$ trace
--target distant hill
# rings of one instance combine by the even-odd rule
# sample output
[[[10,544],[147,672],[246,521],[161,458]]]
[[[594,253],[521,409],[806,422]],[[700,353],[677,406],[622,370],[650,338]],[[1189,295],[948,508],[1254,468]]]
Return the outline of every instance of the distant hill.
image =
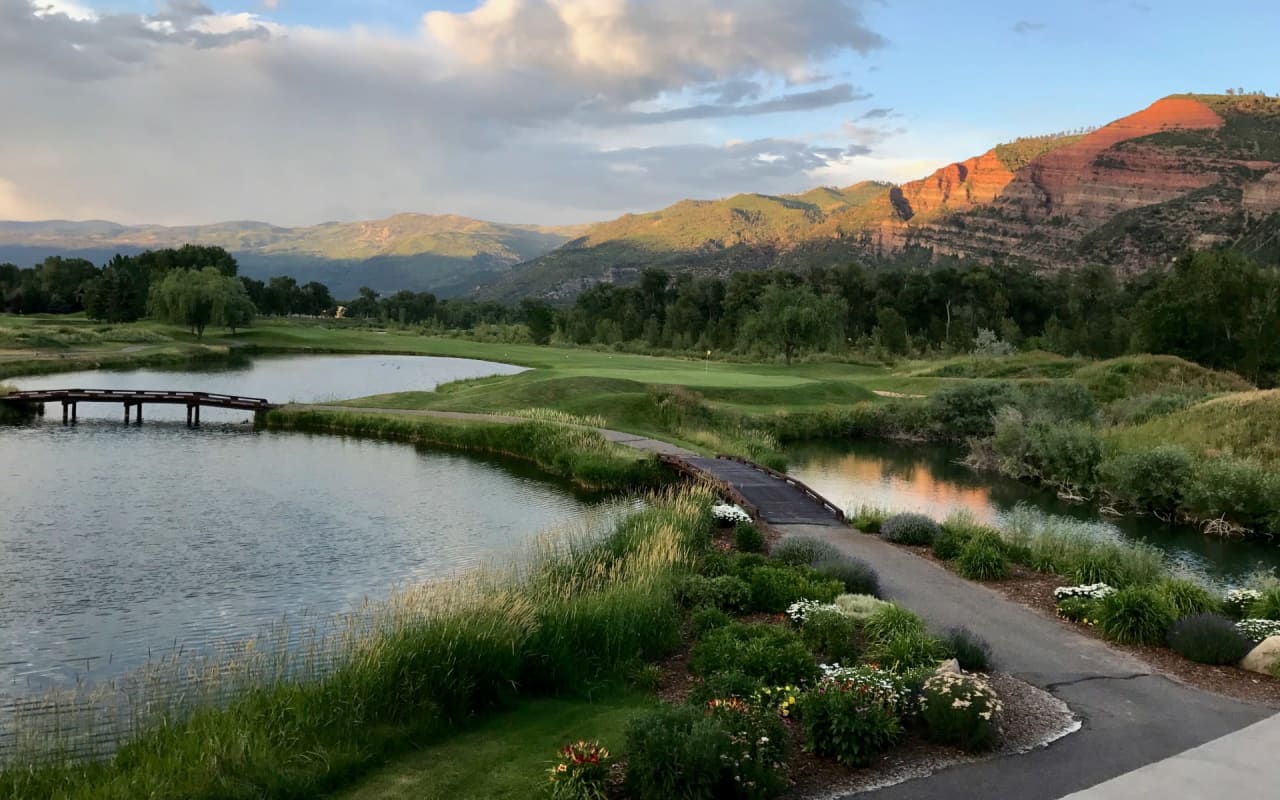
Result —
[[[862,261],[926,260],[942,256],[1023,262],[1030,266],[1064,268],[1087,263],[1104,263],[1135,271],[1161,262],[1185,248],[1230,244],[1264,258],[1280,258],[1280,99],[1259,95],[1174,95],[1141,111],[1087,133],[1022,138],[900,186],[868,182],[843,189],[823,188],[789,196],[740,195],[716,201],[683,201],[659,212],[628,216],[588,227],[584,234],[554,251],[502,274],[478,296],[508,300],[531,294],[557,298],[567,297],[598,281],[630,283],[647,267],[720,276],[737,270]]]
[[[150,249],[180,246],[189,243],[224,247],[238,258],[243,274],[261,278],[287,273],[302,282],[318,280],[328,284],[337,297],[353,297],[362,285],[386,293],[402,289],[429,290],[443,296],[460,296],[496,279],[515,264],[537,258],[569,240],[582,229],[494,224],[463,217],[401,214],[383,220],[289,228],[258,222],[233,222],[196,226],[126,226],[108,222],[0,222],[0,261],[27,266],[53,254],[79,255],[100,264],[117,252],[130,254]]]

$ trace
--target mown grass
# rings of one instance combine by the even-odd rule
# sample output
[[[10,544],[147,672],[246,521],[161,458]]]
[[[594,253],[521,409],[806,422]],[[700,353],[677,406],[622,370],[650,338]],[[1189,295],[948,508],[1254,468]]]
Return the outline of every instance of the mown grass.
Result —
[[[594,430],[558,422],[535,420],[513,423],[442,419],[434,417],[284,408],[269,413],[266,418],[267,428],[361,436],[506,456],[532,463],[550,474],[566,478],[590,489],[625,489],[656,485],[664,481],[664,474],[659,464],[651,457],[629,448],[609,442]]]
[[[337,622],[337,629],[309,649],[264,652],[246,648],[239,659],[220,662],[201,672],[207,679],[199,702],[192,701],[188,663],[175,663],[166,674],[168,694],[52,698],[43,715],[32,709],[19,721],[24,747],[0,772],[0,798],[73,800],[311,798],[343,787],[399,751],[441,739],[484,714],[542,694],[583,696],[616,680],[630,665],[660,658],[679,642],[679,618],[674,589],[677,578],[692,569],[709,535],[708,494],[691,490],[654,498],[647,508],[596,534],[546,539],[512,567],[491,569],[402,592],[387,603],[358,610]],[[109,759],[91,760],[59,757],[97,736],[90,723],[104,724],[118,719],[128,738]]]
[[[398,800],[409,797],[425,800],[526,800],[534,795],[540,774],[554,755],[554,744],[584,739],[602,741],[616,757],[624,757],[625,726],[636,715],[655,707],[654,698],[608,693],[590,700],[572,698],[530,700],[461,734],[393,761],[353,790],[335,795],[340,800]]]

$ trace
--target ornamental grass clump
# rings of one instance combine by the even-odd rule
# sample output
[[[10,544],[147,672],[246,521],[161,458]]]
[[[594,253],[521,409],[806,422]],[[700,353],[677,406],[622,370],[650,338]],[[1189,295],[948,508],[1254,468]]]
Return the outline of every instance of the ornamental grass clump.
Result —
[[[811,652],[826,661],[851,663],[857,660],[858,654],[857,626],[854,620],[840,612],[838,608],[832,605],[814,610],[807,614],[802,622],[800,631],[802,639]]]
[[[756,611],[768,613],[782,613],[789,605],[803,599],[813,599],[828,603],[845,591],[840,581],[825,578],[809,567],[762,566],[751,571],[749,580],[751,592],[751,608]]]
[[[888,517],[880,527],[880,536],[887,541],[899,544],[915,546],[930,546],[941,531],[939,525],[929,517],[919,513],[904,513]]]
[[[851,514],[846,515],[847,519],[851,526],[860,531],[870,534],[878,534],[883,524],[891,515],[886,509],[864,504]]]
[[[1250,603],[1247,610],[1247,617],[1257,619],[1280,620],[1280,587],[1273,587],[1259,592],[1259,596]]]
[[[863,635],[870,644],[885,643],[892,639],[905,635],[926,633],[926,627],[923,619],[913,612],[891,603],[886,603],[872,612],[863,623]]]
[[[998,696],[988,683],[974,676],[943,673],[926,680],[921,691],[920,712],[928,739],[939,743],[953,745],[969,751],[991,750],[1000,738],[1000,717],[1003,707]]]
[[[747,522],[738,522],[735,528],[735,547],[739,552],[748,553],[759,553],[764,551],[764,536],[754,524]]]
[[[835,606],[844,614],[860,624],[864,622],[874,613],[880,609],[892,605],[871,595],[845,594],[837,597],[834,602]]]
[[[547,771],[549,779],[549,795],[552,800],[607,800],[609,771],[613,761],[610,752],[597,741],[578,741],[561,748],[553,765]]]
[[[1196,581],[1185,579],[1166,579],[1156,584],[1157,590],[1162,594],[1173,610],[1176,619],[1219,611],[1220,603],[1209,591]]]
[[[1224,609],[1229,615],[1238,620],[1243,619],[1247,616],[1248,609],[1253,603],[1261,598],[1262,594],[1261,590],[1250,588],[1239,588],[1229,590],[1226,594],[1224,602]]]
[[[975,535],[965,544],[955,562],[957,574],[972,580],[1000,580],[1008,576],[1010,567],[1004,544],[997,534],[984,532]]]
[[[962,669],[966,671],[989,672],[991,665],[991,650],[986,640],[963,627],[949,629],[942,638],[948,655],[956,659]]]
[[[696,680],[690,690],[688,703],[700,707],[715,699],[740,698],[752,698],[764,689],[765,683],[757,678],[749,676],[737,669],[713,673],[703,678]]]
[[[945,642],[925,632],[905,632],[884,640],[878,640],[868,644],[864,657],[869,661],[889,668],[897,672],[906,672],[923,668],[933,668],[951,655]]]
[[[1155,588],[1138,586],[1121,589],[1098,601],[1098,627],[1105,637],[1122,644],[1154,645],[1163,642],[1168,630],[1174,621],[1174,612],[1165,597]]]
[[[1170,628],[1167,639],[1170,648],[1184,657],[1197,663],[1216,665],[1236,664],[1248,654],[1254,644],[1238,629],[1233,621],[1222,615],[1210,613],[1200,613],[1177,620]]]
[[[902,734],[901,712],[907,693],[899,678],[891,672],[872,666],[844,667],[824,665],[824,676],[814,688],[799,697],[797,706],[810,749],[820,756],[833,757],[843,765],[855,767],[866,765],[879,753],[891,746]]]

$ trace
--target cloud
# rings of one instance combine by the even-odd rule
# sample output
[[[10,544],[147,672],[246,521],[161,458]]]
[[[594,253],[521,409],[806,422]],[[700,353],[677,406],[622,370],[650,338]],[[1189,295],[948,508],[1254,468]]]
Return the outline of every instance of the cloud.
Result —
[[[1011,30],[1020,35],[1042,30],[1047,26],[1043,23],[1033,22],[1024,20],[1020,20],[1012,26]]]
[[[801,189],[811,173],[845,157],[846,149],[748,135],[730,145],[721,144],[733,119],[827,108],[866,97],[848,82],[822,87],[810,82],[834,56],[876,50],[884,41],[864,24],[862,0],[488,0],[468,14],[425,14],[421,29],[406,35],[359,28],[335,31],[280,25],[250,13],[215,12],[201,2],[170,2],[152,14],[96,14],[61,3],[0,0],[0,106],[6,109],[5,136],[0,137],[0,217],[48,215],[171,223],[254,218],[287,224],[370,217],[406,210],[549,222],[602,218],[667,203],[681,196]]]
[[[859,117],[860,120],[868,120],[883,119],[895,116],[894,108],[873,108]]]

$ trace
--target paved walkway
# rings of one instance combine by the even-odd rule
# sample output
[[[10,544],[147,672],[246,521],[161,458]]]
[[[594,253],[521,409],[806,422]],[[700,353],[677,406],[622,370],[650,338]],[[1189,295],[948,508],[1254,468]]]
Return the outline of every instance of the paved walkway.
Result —
[[[1273,754],[1280,737],[1280,716],[1271,717],[1272,711],[1194,689],[1152,673],[1145,663],[1074,631],[983,586],[965,581],[930,561],[847,527],[794,484],[742,463],[704,457],[664,442],[617,431],[599,430],[609,440],[649,452],[675,456],[733,486],[759,510],[762,519],[785,536],[809,536],[828,541],[843,552],[864,560],[879,572],[883,594],[920,613],[935,630],[965,626],[989,642],[997,668],[1058,696],[1082,719],[1081,731],[1030,753],[950,768],[931,776],[857,796],[887,800],[921,800],[989,797],[1004,800],[1055,800],[1070,795],[1081,800],[1107,800],[1134,797],[1203,797],[1231,790],[1247,796],[1270,796],[1280,784],[1280,762]],[[453,412],[306,406],[313,409],[512,422],[528,421],[521,417]]]

